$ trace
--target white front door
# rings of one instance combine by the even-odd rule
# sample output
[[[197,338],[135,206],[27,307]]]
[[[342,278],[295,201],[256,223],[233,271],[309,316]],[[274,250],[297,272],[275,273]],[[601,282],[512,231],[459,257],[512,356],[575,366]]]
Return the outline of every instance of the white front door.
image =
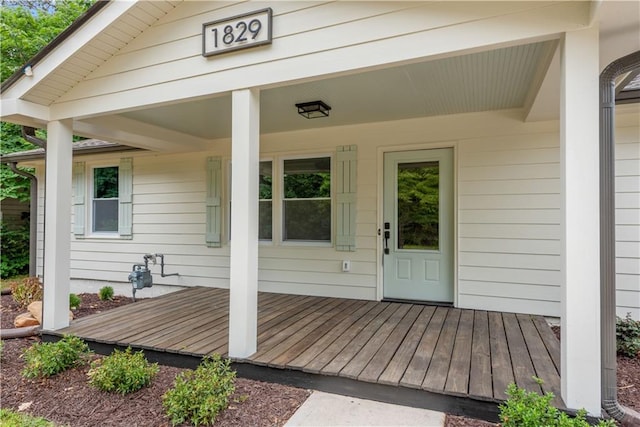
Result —
[[[384,219],[381,229],[384,250],[383,261],[383,298],[394,299],[445,302],[450,304],[453,300],[453,150],[439,149],[385,153],[384,160]]]

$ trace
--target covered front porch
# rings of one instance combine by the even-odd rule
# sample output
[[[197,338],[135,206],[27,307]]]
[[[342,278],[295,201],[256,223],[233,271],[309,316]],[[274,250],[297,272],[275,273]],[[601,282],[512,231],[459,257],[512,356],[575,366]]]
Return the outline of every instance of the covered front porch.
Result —
[[[496,420],[498,402],[506,399],[505,390],[509,382],[539,392],[551,392],[560,397],[560,344],[542,316],[450,308],[449,307],[269,293],[260,292],[258,296],[258,351],[245,359],[233,359],[240,375],[422,407]],[[49,339],[69,333],[82,337],[98,351],[109,351],[116,346],[144,349],[151,358],[180,366],[192,366],[204,356],[215,353],[228,354],[229,291],[222,289],[194,287],[132,304],[74,321],[68,328],[43,332]],[[541,387],[533,380],[534,376],[544,380]],[[565,406],[558,396],[554,402],[559,407]]]

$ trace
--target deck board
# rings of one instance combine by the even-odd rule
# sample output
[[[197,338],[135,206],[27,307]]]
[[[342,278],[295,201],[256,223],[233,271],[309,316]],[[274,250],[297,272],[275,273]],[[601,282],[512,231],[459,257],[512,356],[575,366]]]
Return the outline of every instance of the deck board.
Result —
[[[389,304],[384,310],[362,329],[358,331],[356,335],[333,359],[330,363],[320,371],[325,374],[338,374],[355,356],[366,344],[369,340],[378,330],[399,308],[399,304]]]
[[[341,371],[341,375],[350,378],[358,378],[365,368],[381,348],[387,339],[409,310],[411,306],[407,304],[401,304],[391,316],[384,322],[380,326],[377,330],[361,349],[345,366]]]
[[[406,314],[390,333],[388,337],[383,344],[379,345],[375,354],[371,360],[362,371],[358,377],[359,381],[377,382],[379,377],[386,368],[399,348],[406,335],[418,316],[422,311],[422,307],[414,305],[410,307]]]
[[[437,307],[429,323],[403,376],[400,381],[400,385],[413,388],[421,388],[429,366],[448,311],[448,309],[441,307]]]
[[[503,318],[508,345],[512,360],[516,360],[520,363],[513,364],[514,377],[518,386],[527,390],[541,393],[541,389],[534,379],[535,373],[534,367],[517,319],[515,314],[511,313],[503,313]]]
[[[452,353],[444,391],[454,395],[467,395],[468,393],[471,360],[472,340],[474,317],[474,312],[466,310],[461,312]]]
[[[285,365],[288,367],[297,366],[302,366],[304,371],[309,372],[313,372],[313,367],[309,367],[313,360],[328,349],[340,335],[354,323],[378,305],[373,302],[365,302],[359,301],[358,308],[351,313],[345,312],[336,315],[337,323],[333,326],[320,338],[316,341],[300,355]],[[340,315],[344,316],[341,319]],[[324,366],[323,364],[320,368]]]
[[[461,313],[461,309],[449,309],[439,338],[434,351],[432,360],[422,385],[423,389],[440,392],[444,390],[450,364],[452,359],[452,355],[460,317]]]
[[[530,315],[516,314],[517,318],[531,358],[532,363],[536,373],[536,377],[545,379],[541,386],[544,393],[550,392],[554,394],[554,405],[561,405],[560,393],[561,389],[560,378],[548,353],[535,325]]]
[[[533,379],[533,375],[543,379],[542,391],[551,391],[559,397],[559,343],[543,317],[420,305],[266,293],[258,293],[258,352],[238,362],[302,371],[316,375],[338,376],[368,383],[376,383],[491,401],[506,400],[505,389],[511,381],[530,389],[540,388]],[[77,335],[89,341],[199,357],[215,353],[226,355],[228,350],[229,304],[229,290],[204,288],[189,288],[167,295],[146,299],[105,312],[72,321],[69,327],[51,333]],[[553,404],[562,407],[562,400],[557,397]]]
[[[488,315],[486,311],[475,311],[475,315],[472,342],[472,354],[469,383],[469,395],[479,397],[485,399],[489,399],[493,397],[491,371],[491,359],[489,330]]]
[[[506,400],[508,397],[505,392],[508,385],[514,381],[513,369],[505,332],[502,314],[495,312],[489,312],[489,325],[492,375],[493,379],[493,396],[501,400]]]
[[[380,376],[378,382],[385,384],[397,386],[406,370],[418,346],[426,328],[435,311],[435,307],[424,307],[408,332],[400,346],[387,366]]]

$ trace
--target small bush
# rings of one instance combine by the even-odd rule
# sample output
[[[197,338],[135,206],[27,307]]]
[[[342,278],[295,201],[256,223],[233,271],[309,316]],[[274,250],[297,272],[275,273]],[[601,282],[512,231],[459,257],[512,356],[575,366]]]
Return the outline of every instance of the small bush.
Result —
[[[142,351],[133,353],[129,346],[124,352],[115,349],[111,355],[101,360],[97,360],[92,363],[91,368],[88,373],[90,384],[100,390],[125,394],[136,391],[150,384],[152,379],[157,373],[159,369],[157,363],[150,364],[145,357]]]
[[[22,375],[27,378],[46,377],[52,376],[69,368],[85,364],[88,355],[90,351],[86,343],[79,338],[72,335],[67,335],[57,342],[43,343],[36,343],[24,351],[23,355],[25,362],[25,366],[22,371]]]
[[[637,321],[631,318],[631,314],[627,312],[627,316],[623,319],[617,316],[616,327],[616,345],[617,353],[630,358],[634,358],[637,357],[640,350],[640,321]]]
[[[17,281],[16,281],[11,284],[12,295],[16,303],[23,308],[28,306],[31,302],[41,300],[43,296],[43,290],[38,277],[28,277]]]
[[[82,301],[80,297],[74,293],[70,293],[69,296],[69,305],[70,309],[78,309]]]
[[[112,287],[110,286],[104,286],[99,290],[98,295],[100,300],[104,301],[108,300],[112,300],[114,295],[114,291]]]
[[[28,273],[29,265],[29,242],[30,236],[29,225],[11,225],[1,221],[0,226],[0,277],[3,279],[10,278],[19,275]]]
[[[224,360],[218,355],[205,358],[195,371],[186,371],[177,376],[173,388],[167,391],[163,396],[163,406],[172,425],[177,425],[188,421],[196,426],[213,424],[218,414],[228,406],[230,397],[235,390],[235,372],[231,370],[229,358]]]
[[[54,423],[40,417],[35,417],[25,414],[18,413],[10,410],[0,409],[0,425],[7,427],[55,427]]]
[[[579,410],[574,418],[552,406],[550,402],[554,397],[554,393],[547,393],[543,396],[533,392],[528,392],[512,383],[508,387],[506,393],[509,397],[507,401],[500,405],[500,418],[502,427],[537,427],[541,426],[556,427],[588,427],[591,425],[585,420],[586,410]],[[615,427],[615,423],[611,420],[604,421],[600,420],[597,425],[601,427]],[[536,379],[537,383],[542,384],[542,380]]]

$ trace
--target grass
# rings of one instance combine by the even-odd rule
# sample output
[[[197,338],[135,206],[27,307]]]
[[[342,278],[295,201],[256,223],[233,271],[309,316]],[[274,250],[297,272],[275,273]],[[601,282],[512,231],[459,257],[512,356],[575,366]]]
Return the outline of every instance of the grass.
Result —
[[[55,427],[54,423],[40,417],[35,417],[25,414],[23,414],[4,409],[0,409],[0,424],[4,427]]]
[[[18,276],[10,278],[0,280],[0,289],[4,290],[7,289],[11,289],[12,284],[15,282],[19,281],[28,277],[28,275],[24,275],[22,276]]]

